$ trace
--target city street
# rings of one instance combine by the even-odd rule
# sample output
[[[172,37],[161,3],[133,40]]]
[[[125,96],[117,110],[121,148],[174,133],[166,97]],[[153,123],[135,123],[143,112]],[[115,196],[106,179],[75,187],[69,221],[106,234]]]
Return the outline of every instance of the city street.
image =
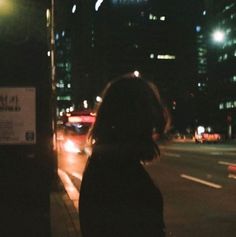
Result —
[[[147,165],[146,168],[152,177],[154,181],[160,188],[164,196],[165,208],[165,216],[167,236],[185,237],[194,236],[198,237],[207,236],[221,237],[234,236],[236,232],[236,207],[235,203],[236,193],[236,180],[234,175],[228,172],[228,166],[236,163],[236,145],[212,144],[176,143],[161,145],[161,159],[152,164]],[[69,195],[73,200],[76,207],[79,196],[79,190],[82,177],[82,173],[86,162],[86,155],[81,155],[60,153],[59,160],[59,174],[63,181],[65,187]]]

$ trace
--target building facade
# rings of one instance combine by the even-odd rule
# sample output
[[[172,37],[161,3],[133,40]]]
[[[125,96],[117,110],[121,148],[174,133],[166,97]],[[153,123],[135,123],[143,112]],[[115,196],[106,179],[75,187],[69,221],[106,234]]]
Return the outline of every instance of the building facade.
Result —
[[[215,102],[212,104],[213,108],[212,117],[218,124],[217,124],[226,135],[226,137],[231,138],[235,136],[236,122],[236,46],[236,5],[235,1],[225,1],[207,1],[208,20],[207,24],[209,37],[208,47],[209,51],[209,68],[208,66],[211,91],[211,100]]]
[[[81,1],[76,4],[76,10],[73,14],[72,26],[73,30],[72,45],[76,45],[74,51],[72,75],[73,81],[76,77],[74,97],[79,108],[82,104],[83,100],[88,100],[90,104],[93,104],[97,95],[101,92],[107,82],[121,75],[131,74],[135,71],[139,72],[141,76],[152,81],[158,85],[160,92],[166,103],[171,109],[176,123],[181,127],[185,127],[192,124],[192,117],[189,112],[187,115],[185,111],[191,109],[189,102],[196,72],[194,60],[195,52],[195,20],[193,12],[197,10],[193,1],[186,1],[184,5],[174,4],[169,1],[135,0],[126,1],[118,0],[103,1],[99,0],[95,1]]]

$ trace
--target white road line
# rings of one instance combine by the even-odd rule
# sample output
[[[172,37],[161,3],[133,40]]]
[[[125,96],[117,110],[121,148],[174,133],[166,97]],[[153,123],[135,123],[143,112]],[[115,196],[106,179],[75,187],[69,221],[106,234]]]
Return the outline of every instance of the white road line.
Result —
[[[221,189],[222,187],[223,186],[214,183],[203,180],[195,177],[183,174],[179,175],[183,178],[199,183],[200,183],[207,186],[218,189]]]
[[[210,152],[211,155],[223,155],[223,152]]]
[[[71,175],[77,178],[81,181],[82,181],[82,175],[78,173],[74,172],[72,173],[71,174]]]
[[[229,166],[230,165],[236,166],[236,163],[232,163],[223,161],[218,161],[218,164],[223,165]]]
[[[180,156],[182,155],[173,153],[165,152],[162,154],[166,156],[177,157],[182,157]]]
[[[229,173],[228,178],[236,179],[236,175],[232,174],[230,174]]]
[[[69,196],[69,197],[72,201],[77,211],[78,211],[78,207],[79,193],[78,191],[67,174],[63,171],[60,169],[58,169],[58,174],[64,186],[66,191]]]

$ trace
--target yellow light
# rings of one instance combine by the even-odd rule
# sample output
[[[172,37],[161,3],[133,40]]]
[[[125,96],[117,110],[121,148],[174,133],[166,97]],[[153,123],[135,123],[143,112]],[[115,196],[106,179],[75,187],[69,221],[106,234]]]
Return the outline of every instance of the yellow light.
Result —
[[[0,13],[1,17],[3,15],[7,15],[13,12],[13,5],[11,1],[7,0],[0,0]]]

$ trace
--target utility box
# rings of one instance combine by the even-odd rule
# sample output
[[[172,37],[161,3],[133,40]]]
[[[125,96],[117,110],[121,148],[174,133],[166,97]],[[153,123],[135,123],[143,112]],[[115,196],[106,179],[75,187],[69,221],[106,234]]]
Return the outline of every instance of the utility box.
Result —
[[[50,9],[50,1],[46,0],[1,0],[0,19],[0,124],[0,187],[1,191],[0,200],[1,219],[0,230],[0,236],[50,236],[50,195],[51,183],[56,170],[56,155],[55,144],[53,144],[54,128],[54,112],[55,106],[53,96],[51,76],[50,53],[50,39],[49,24],[47,16],[47,9]]]

